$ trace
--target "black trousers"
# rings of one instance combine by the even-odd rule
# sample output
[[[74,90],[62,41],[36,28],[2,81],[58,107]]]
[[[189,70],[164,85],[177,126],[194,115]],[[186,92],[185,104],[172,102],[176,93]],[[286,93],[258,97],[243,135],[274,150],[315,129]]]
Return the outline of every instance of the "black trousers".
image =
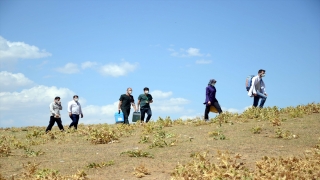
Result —
[[[140,108],[141,116],[141,121],[144,122],[145,114],[147,113],[146,123],[148,123],[151,118],[152,114],[151,108]]]
[[[51,130],[54,125],[56,121],[57,123],[57,124],[60,130],[64,130],[64,128],[62,124],[61,118],[54,118],[54,116],[50,116],[50,119],[48,127],[46,128],[46,132],[51,131]]]
[[[130,108],[121,108],[122,112],[123,112],[124,120],[124,124],[129,124],[129,122],[128,118],[130,114]]]
[[[217,110],[220,115],[222,112],[222,110],[218,102],[219,101],[214,101],[216,102],[212,102],[211,105],[212,106],[214,106]],[[206,105],[204,116],[204,119],[209,119],[208,115],[210,111],[210,105]]]

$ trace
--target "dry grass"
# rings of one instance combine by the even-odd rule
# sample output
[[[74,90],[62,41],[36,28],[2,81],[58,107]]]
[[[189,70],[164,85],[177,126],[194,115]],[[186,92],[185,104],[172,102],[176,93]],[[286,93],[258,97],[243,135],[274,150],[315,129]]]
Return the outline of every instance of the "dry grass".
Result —
[[[168,117],[150,122],[142,126],[138,123],[129,126],[100,124],[94,125],[79,125],[78,131],[70,130],[61,133],[56,126],[51,133],[45,134],[45,127],[4,128],[0,129],[1,134],[0,147],[0,180],[5,179],[137,179],[141,178],[146,179],[320,179],[320,122],[320,104],[309,104],[307,105],[280,109],[276,107],[257,109],[250,109],[241,114],[225,113],[206,122],[198,118],[184,121],[180,119],[172,120]]]

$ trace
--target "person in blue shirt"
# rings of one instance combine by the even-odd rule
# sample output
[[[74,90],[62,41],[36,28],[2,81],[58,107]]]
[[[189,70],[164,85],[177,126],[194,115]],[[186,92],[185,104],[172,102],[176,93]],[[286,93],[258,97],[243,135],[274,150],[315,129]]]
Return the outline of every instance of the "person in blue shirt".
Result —
[[[216,98],[216,93],[217,91],[215,85],[217,81],[214,79],[210,79],[210,80],[207,87],[206,88],[206,98],[204,103],[206,106],[204,116],[205,121],[208,121],[209,119],[208,115],[210,111],[210,106],[214,106],[217,110],[220,115],[222,112],[222,110],[217,99]]]

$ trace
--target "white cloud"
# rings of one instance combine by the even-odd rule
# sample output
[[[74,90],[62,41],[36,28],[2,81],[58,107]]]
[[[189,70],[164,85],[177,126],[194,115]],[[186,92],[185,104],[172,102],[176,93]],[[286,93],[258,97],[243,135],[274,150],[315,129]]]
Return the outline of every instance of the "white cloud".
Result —
[[[40,50],[38,47],[27,44],[23,42],[12,42],[8,41],[1,36],[0,37],[0,63],[1,61],[5,62],[13,59],[33,59],[47,57],[52,55],[44,50]]]
[[[180,57],[191,57],[202,56],[204,55],[200,53],[200,49],[191,47],[187,49],[186,50],[182,48],[181,47],[179,51],[177,51],[171,48],[167,49],[171,52],[171,56]]]
[[[202,54],[201,54],[199,49],[195,48],[190,48],[186,50],[188,56],[202,56]]]
[[[5,71],[1,71],[0,74],[0,84],[1,84],[0,88],[0,92],[9,91],[13,91],[20,87],[30,87],[35,84],[34,83],[34,82],[29,79],[28,78],[23,75],[25,74],[20,73],[16,73],[16,74]]]
[[[55,96],[61,97],[62,107],[63,105],[62,115],[63,119],[68,120],[68,124],[70,122],[66,110],[68,101],[72,100],[72,97],[75,93],[67,88],[58,88],[54,86],[50,87],[44,86],[35,86],[35,87],[28,89],[23,90],[19,92],[0,92],[0,127],[9,126],[44,126],[48,125],[49,117],[49,105],[53,100]],[[80,98],[81,104],[85,104],[85,98]]]
[[[121,76],[123,76],[129,73],[134,71],[137,67],[139,65],[135,64],[131,64],[128,62],[123,62],[119,64],[110,63],[112,64],[107,64],[101,67],[100,69],[100,73],[103,75],[116,77]]]
[[[172,92],[171,91],[167,92],[163,92],[159,90],[155,90],[151,92],[151,93],[153,97],[153,98],[157,99],[161,99],[170,97],[172,94]]]
[[[189,100],[182,98],[171,98],[169,99],[164,99],[154,100],[154,103],[152,103],[152,110],[159,113],[174,113],[183,112],[185,111],[184,106],[185,105],[189,103]]]
[[[97,65],[97,63],[95,62],[87,61],[81,64],[82,69],[83,69],[91,68]]]
[[[70,74],[78,73],[79,72],[78,65],[73,63],[68,63],[63,67],[56,68],[57,71],[61,73]]]
[[[196,64],[209,64],[213,62],[210,60],[198,60],[197,59]]]
[[[117,112],[118,108],[118,101],[112,104],[101,106],[89,105],[83,108],[84,115],[85,117],[82,121],[86,124],[102,123],[106,123],[111,124],[115,123],[114,118],[114,114]]]

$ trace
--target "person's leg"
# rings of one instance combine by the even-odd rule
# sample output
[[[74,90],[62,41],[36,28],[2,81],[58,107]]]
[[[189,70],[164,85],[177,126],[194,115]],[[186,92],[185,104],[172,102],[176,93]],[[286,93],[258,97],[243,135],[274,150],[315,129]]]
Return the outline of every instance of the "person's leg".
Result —
[[[147,117],[146,122],[148,123],[151,118],[152,114],[151,108],[148,108],[147,113],[148,116]]]
[[[148,109],[142,108],[140,108],[141,118],[140,118],[142,123],[143,121],[144,123],[145,114],[147,110]]]
[[[49,124],[47,128],[46,127],[46,132],[51,131],[51,130],[55,123],[54,117],[52,116],[50,116]]]
[[[75,115],[75,121],[74,126],[76,130],[78,125],[78,124],[80,116],[81,115]]]
[[[259,98],[261,98],[261,99],[259,107],[262,108],[263,108],[265,102],[267,98],[267,96],[259,92],[257,92],[257,96],[258,94]]]
[[[60,130],[64,130],[64,128],[62,124],[61,118],[56,118],[56,121],[58,126]]]
[[[76,130],[77,128],[78,121],[79,119],[79,115],[74,114],[73,113],[70,117],[72,121],[72,122],[69,126],[70,129],[73,125],[74,126]]]
[[[208,115],[210,111],[210,105],[206,105],[204,116],[205,121],[209,120],[209,116]]]
[[[253,105],[253,107],[257,107],[259,102],[260,97],[257,95],[258,96],[254,96]]]
[[[222,110],[218,102],[219,101],[215,101],[215,103],[214,101],[212,105],[217,109],[217,110],[220,115],[222,112]]]
[[[123,108],[122,110],[124,118],[124,124],[129,124],[129,122],[128,117],[130,113],[130,109]]]

